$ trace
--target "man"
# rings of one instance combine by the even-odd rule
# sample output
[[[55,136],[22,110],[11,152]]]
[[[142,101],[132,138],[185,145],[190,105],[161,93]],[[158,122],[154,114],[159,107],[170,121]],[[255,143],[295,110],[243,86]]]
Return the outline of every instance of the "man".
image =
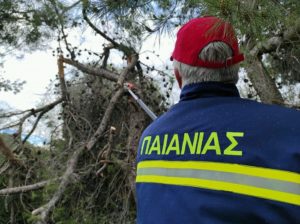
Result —
[[[272,105],[267,105],[241,98],[235,85],[238,79],[239,62],[243,60],[243,55],[239,53],[238,43],[231,25],[215,17],[202,17],[190,21],[179,30],[175,47],[172,57],[177,81],[182,89],[179,103],[175,105],[166,113],[153,122],[144,132],[141,138],[138,151],[137,166],[137,223],[142,224],[150,224],[243,223],[270,223],[274,224],[295,223],[300,223],[300,115],[298,111]]]

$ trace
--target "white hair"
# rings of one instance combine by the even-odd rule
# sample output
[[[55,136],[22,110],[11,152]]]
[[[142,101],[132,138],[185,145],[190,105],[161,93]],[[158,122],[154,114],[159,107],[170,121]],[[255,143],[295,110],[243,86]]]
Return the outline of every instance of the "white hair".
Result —
[[[174,60],[173,64],[175,69],[177,69],[179,73],[182,78],[182,87],[189,84],[202,82],[213,81],[221,82],[232,83],[236,84],[238,80],[238,75],[239,65],[237,64],[224,68],[220,68],[216,69],[212,68],[198,67],[191,66]],[[227,58],[231,57],[233,53],[231,48],[227,44],[223,42],[212,42],[205,47],[199,54],[199,58],[204,61],[217,62],[224,62]]]

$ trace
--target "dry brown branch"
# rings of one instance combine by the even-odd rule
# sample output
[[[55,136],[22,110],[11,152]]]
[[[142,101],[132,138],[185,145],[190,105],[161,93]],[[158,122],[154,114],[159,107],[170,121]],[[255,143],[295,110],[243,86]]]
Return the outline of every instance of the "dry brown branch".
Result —
[[[103,163],[102,167],[96,172],[96,175],[102,175],[102,173],[107,166],[109,162],[110,163],[111,163],[110,158],[112,151],[113,138],[116,128],[112,126],[111,125],[109,133],[109,137],[107,145],[107,149],[106,150],[101,152],[101,157],[105,160],[101,160],[98,162]]]
[[[117,81],[119,77],[119,74],[113,72],[103,68],[99,68],[95,69],[80,63],[76,61],[71,60],[71,59],[64,58],[62,59],[64,63],[71,65],[75,67],[79,70],[90,75],[92,75],[105,78],[112,81]]]
[[[138,148],[139,138],[141,135],[147,123],[146,122],[146,117],[147,115],[142,111],[140,107],[136,107],[135,103],[129,102],[129,105],[130,117],[128,118],[129,122],[129,127],[130,131],[127,139],[127,157],[126,162],[127,160],[129,164],[123,167],[127,170],[127,182],[132,193],[132,195],[136,203],[135,181],[136,173],[136,166],[135,162],[136,154],[136,149]]]
[[[65,81],[64,68],[63,61],[63,57],[64,56],[60,55],[57,61],[58,68],[58,72],[60,83],[62,97],[65,101],[69,101],[70,100],[69,95]]]
[[[51,179],[53,180],[48,180],[39,182],[34,184],[24,186],[14,187],[3,189],[0,190],[0,195],[4,195],[17,194],[23,193],[31,191],[38,190],[57,180],[58,179]]]
[[[117,82],[118,85],[122,88],[123,88],[124,82],[127,76],[130,72],[136,65],[138,60],[138,55],[136,54],[132,54],[134,55],[130,55],[131,60],[130,61],[128,64],[128,66],[124,69],[119,78]]]

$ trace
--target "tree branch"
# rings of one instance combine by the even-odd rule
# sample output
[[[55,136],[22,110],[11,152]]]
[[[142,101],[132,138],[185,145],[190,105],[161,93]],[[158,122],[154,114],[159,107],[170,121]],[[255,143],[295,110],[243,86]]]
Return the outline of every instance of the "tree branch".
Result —
[[[58,69],[58,73],[60,82],[62,98],[66,101],[69,102],[70,98],[69,95],[65,81],[64,68],[63,61],[64,63],[63,58],[63,57],[64,56],[60,55],[57,61]]]
[[[96,27],[90,20],[87,15],[87,8],[89,4],[89,2],[90,1],[86,0],[83,3],[82,14],[84,19],[88,24],[96,33],[100,35],[108,41],[112,43],[116,48],[119,48],[120,46],[121,45],[114,40],[108,36],[103,32]]]
[[[105,47],[104,46],[104,51],[102,55],[104,58],[102,64],[101,68],[102,67],[104,69],[106,69],[107,65],[107,62],[110,55],[110,50],[114,48],[114,47],[113,45],[109,45]]]
[[[123,84],[126,77],[130,71],[135,65],[137,61],[137,55],[133,55],[134,58],[130,64],[124,70],[121,74],[117,82],[119,84],[114,94],[111,99],[102,119],[96,131],[91,138],[90,138],[85,146],[79,147],[74,152],[67,164],[67,168],[65,172],[62,177],[62,180],[57,190],[49,202],[43,206],[32,211],[32,215],[40,215],[40,219],[36,224],[46,224],[49,218],[49,216],[60,199],[62,198],[65,191],[70,183],[72,174],[73,174],[78,162],[79,157],[84,151],[84,149],[91,150],[95,144],[98,140],[103,134],[111,117],[114,108],[117,102],[122,95],[124,91]]]
[[[300,19],[299,19],[295,21],[295,25],[292,27],[288,29],[280,36],[274,36],[263,42],[260,42],[250,50],[250,55],[255,57],[255,56],[264,54],[265,53],[269,53],[274,51],[281,47],[284,47],[284,45],[291,42],[291,41],[295,41],[300,40]]]
[[[30,117],[31,116],[36,116],[37,113],[41,113],[39,117],[44,115],[46,113],[52,109],[57,105],[61,103],[64,100],[61,98],[51,103],[36,109],[32,108],[29,113],[23,116],[20,120],[19,125],[18,136],[21,138],[22,127],[26,119]],[[37,125],[37,123],[40,119],[38,118],[36,123],[34,124],[33,128],[29,134],[25,137],[26,139],[27,140],[34,130],[34,129]],[[24,140],[23,143],[25,142]],[[20,142],[22,142],[21,140]]]
[[[249,64],[246,68],[247,74],[251,81],[256,91],[260,98],[261,102],[269,104],[279,104],[283,105],[284,101],[278,89],[275,84],[274,80],[272,80],[270,75],[266,73],[266,72],[261,61],[258,57],[253,57],[250,61],[249,59]]]
[[[103,32],[94,25],[88,17],[87,14],[87,9],[89,4],[89,0],[84,0],[83,3],[82,14],[84,19],[93,30],[98,34],[108,41],[114,45],[114,47],[119,49],[120,50],[126,54],[124,55],[129,55],[133,53],[135,53],[135,51],[131,48],[115,41],[115,40],[111,38],[104,32]]]
[[[100,157],[105,160],[100,160],[100,163],[104,163],[101,167],[96,173],[97,177],[99,175],[103,175],[102,173],[103,171],[107,166],[110,161],[109,161],[111,156],[112,150],[113,138],[116,128],[112,126],[110,127],[108,143],[105,151],[102,150]]]
[[[47,185],[59,179],[51,179],[53,180],[48,180],[39,182],[34,184],[23,186],[9,188],[1,189],[0,191],[0,195],[5,195],[16,194],[23,193],[31,191],[38,190],[45,187]]]
[[[76,61],[71,60],[66,58],[64,58],[62,59],[64,63],[71,65],[75,67],[79,70],[83,72],[91,75],[103,77],[109,80],[113,81],[117,81],[119,76],[118,74],[113,72],[106,69],[100,68],[94,69],[87,66]]]

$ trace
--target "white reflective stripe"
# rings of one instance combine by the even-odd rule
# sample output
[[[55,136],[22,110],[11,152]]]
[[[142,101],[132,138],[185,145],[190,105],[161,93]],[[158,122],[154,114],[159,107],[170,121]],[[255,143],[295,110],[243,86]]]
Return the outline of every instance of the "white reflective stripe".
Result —
[[[252,186],[274,190],[289,193],[296,194],[300,194],[300,184],[283,181],[251,176],[233,173],[214,171],[203,170],[187,169],[151,168],[142,168],[137,170],[137,175],[154,175],[174,177],[183,177],[203,179],[220,181]]]

